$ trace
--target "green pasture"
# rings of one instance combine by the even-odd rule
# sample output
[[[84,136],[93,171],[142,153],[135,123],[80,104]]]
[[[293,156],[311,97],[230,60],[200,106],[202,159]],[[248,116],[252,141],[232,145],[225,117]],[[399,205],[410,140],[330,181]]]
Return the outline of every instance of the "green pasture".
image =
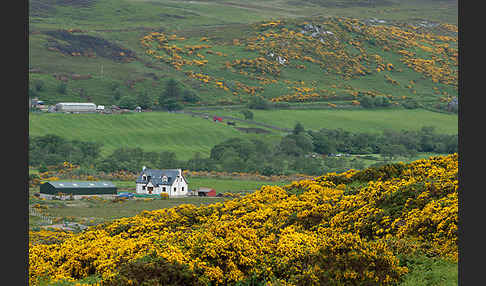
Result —
[[[45,114],[29,113],[29,136],[41,136],[49,134],[54,134],[70,140],[74,139],[102,143],[102,155],[110,154],[114,150],[121,147],[139,147],[146,151],[168,151],[175,152],[178,159],[185,160],[192,158],[197,151],[203,156],[208,156],[211,148],[215,145],[229,138],[235,137],[246,138],[257,138],[271,142],[277,142],[284,133],[273,131],[268,134],[258,134],[244,133],[224,123],[216,123],[211,120],[184,114],[161,112],[146,112],[142,113],[116,114],[107,115],[99,114]],[[458,115],[439,113],[420,109],[410,110],[405,109],[351,110],[324,110],[253,110],[254,116],[254,121],[264,123],[283,128],[293,128],[298,121],[307,129],[316,130],[323,128],[334,129],[341,128],[348,131],[357,132],[377,133],[387,129],[396,130],[417,130],[425,126],[434,126],[439,133],[458,134]],[[239,111],[219,110],[207,112],[212,115],[227,116],[244,118]],[[259,126],[237,122],[237,127],[261,127]]]
[[[204,119],[200,117],[194,117],[190,115],[164,112],[146,112],[142,113],[114,114],[41,114],[29,113],[29,136],[42,136],[48,134],[54,134],[70,140],[74,139],[102,143],[102,155],[110,154],[114,150],[121,147],[135,148],[139,147],[145,151],[168,151],[175,152],[179,160],[187,160],[192,158],[197,151],[203,156],[208,156],[211,148],[215,145],[229,138],[235,137],[248,138],[259,138],[263,140],[272,142],[280,138],[280,134],[275,133],[265,134],[251,134],[243,133],[224,123],[217,123],[209,119]]]
[[[341,128],[348,131],[355,132],[378,133],[386,129],[397,130],[418,130],[424,126],[434,126],[439,133],[454,134],[458,134],[458,115],[434,112],[421,109],[416,109],[412,110],[395,108],[397,109],[376,109],[368,110],[364,109],[350,110],[334,110],[330,109],[316,110],[252,110],[254,116],[253,121],[264,123],[283,128],[293,128],[297,122],[301,122],[305,129],[317,130],[322,128],[331,129],[336,129]],[[243,116],[239,111],[219,110],[217,111],[209,111],[208,113],[217,115],[243,118]]]
[[[46,214],[52,217],[60,217],[67,221],[84,222],[88,224],[99,223],[108,221],[119,218],[134,216],[145,210],[149,211],[166,208],[174,207],[183,204],[192,204],[197,206],[203,204],[207,204],[224,201],[228,198],[210,197],[187,197],[185,198],[157,199],[137,199],[120,201],[108,200],[85,200],[65,201],[55,204],[49,204],[48,200],[38,202],[41,204],[48,205],[48,209],[46,210]]]

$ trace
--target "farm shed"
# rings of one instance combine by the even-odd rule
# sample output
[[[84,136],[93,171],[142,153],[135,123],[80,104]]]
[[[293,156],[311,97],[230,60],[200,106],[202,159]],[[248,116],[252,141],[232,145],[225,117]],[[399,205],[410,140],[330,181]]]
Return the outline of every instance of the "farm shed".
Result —
[[[77,103],[67,102],[65,103],[57,103],[55,107],[56,107],[56,111],[60,112],[81,113],[93,113],[97,111],[97,107],[96,104],[92,103]]]
[[[117,195],[117,187],[113,183],[105,181],[96,181],[74,182],[53,181],[44,183],[40,187],[40,196],[46,198],[52,198],[54,197],[63,199],[64,198],[70,198],[79,199],[86,196],[95,196],[106,197],[111,198]],[[62,196],[59,196],[59,192],[63,194]]]
[[[197,190],[198,197],[199,196],[216,197],[216,191],[214,189],[206,188],[201,188]]]

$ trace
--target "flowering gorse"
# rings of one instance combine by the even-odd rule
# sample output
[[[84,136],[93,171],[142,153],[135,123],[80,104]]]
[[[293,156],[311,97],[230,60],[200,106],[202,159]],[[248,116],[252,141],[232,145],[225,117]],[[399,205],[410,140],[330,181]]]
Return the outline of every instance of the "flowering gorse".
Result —
[[[214,285],[231,285],[251,277],[260,281],[273,281],[268,285],[296,285],[305,281],[312,285],[337,284],[391,285],[398,282],[408,269],[399,265],[398,252],[421,251],[457,261],[457,154],[406,163],[401,163],[362,171],[352,170],[339,174],[331,173],[312,179],[297,181],[283,187],[265,186],[253,193],[230,200],[197,207],[190,204],[152,211],[144,211],[136,216],[124,218],[90,228],[82,233],[66,237],[53,244],[30,242],[29,247],[29,273],[31,285],[35,285],[38,278],[46,277],[52,280],[64,279],[74,281],[97,273],[106,281],[116,276],[121,265],[153,253],[171,262],[184,264],[200,275],[201,280]]]

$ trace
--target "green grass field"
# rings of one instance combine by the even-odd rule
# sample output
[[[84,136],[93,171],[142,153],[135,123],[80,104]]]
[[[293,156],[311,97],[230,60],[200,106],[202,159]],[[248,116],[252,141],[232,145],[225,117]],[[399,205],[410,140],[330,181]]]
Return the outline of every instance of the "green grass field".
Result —
[[[123,217],[128,217],[136,215],[145,210],[153,210],[172,207],[184,204],[192,204],[196,205],[212,203],[225,200],[224,198],[201,198],[197,197],[191,198],[173,198],[164,200],[160,199],[148,200],[129,200],[121,202],[114,202],[110,200],[90,201],[74,201],[70,203],[67,202],[56,207],[49,208],[47,212],[50,216],[68,218],[74,218],[74,221],[82,221],[82,219],[89,219],[96,222],[107,221]]]
[[[252,138],[259,138],[263,140],[273,141],[278,139],[280,135],[275,133],[265,134],[249,134],[243,133],[224,123],[216,123],[211,120],[184,114],[161,112],[147,112],[145,113],[115,114],[110,115],[94,114],[29,114],[29,136],[40,136],[48,134],[54,134],[71,140],[76,139],[84,141],[98,142],[103,143],[102,155],[107,155],[117,148],[124,147],[134,148],[139,147],[146,151],[171,151],[176,153],[178,159],[187,160],[193,157],[196,152],[208,157],[211,147],[231,137]]]
[[[176,153],[178,159],[185,160],[192,158],[196,152],[208,157],[211,147],[231,137],[250,138],[258,138],[272,142],[277,142],[284,133],[273,131],[269,134],[251,134],[243,133],[223,123],[216,123],[210,120],[185,114],[159,112],[148,112],[128,114],[113,115],[89,114],[29,114],[29,136],[40,136],[48,134],[55,134],[70,140],[75,139],[103,143],[102,155],[107,155],[117,148],[124,147],[139,147],[146,151],[171,151]],[[323,128],[335,129],[339,128],[355,132],[380,132],[386,129],[403,130],[417,130],[424,126],[435,126],[439,133],[457,134],[458,126],[458,116],[421,110],[387,109],[385,110],[287,110],[264,111],[254,110],[254,121],[286,128],[293,128],[298,121],[307,129],[317,130]],[[226,115],[243,118],[237,111],[218,111],[212,113],[218,115]],[[246,126],[238,123],[237,127]]]
[[[293,128],[298,121],[307,129],[317,130],[322,128],[333,129],[341,128],[348,131],[375,133],[386,129],[401,130],[417,130],[424,126],[434,126],[438,132],[449,134],[457,134],[458,130],[458,116],[455,114],[447,114],[434,112],[421,109],[412,110],[402,109],[385,109],[367,110],[362,109],[358,110],[271,110],[267,111],[259,110],[252,110],[254,117],[254,121],[265,123],[285,128]],[[241,118],[244,116],[237,111],[211,111],[210,114],[231,116]]]

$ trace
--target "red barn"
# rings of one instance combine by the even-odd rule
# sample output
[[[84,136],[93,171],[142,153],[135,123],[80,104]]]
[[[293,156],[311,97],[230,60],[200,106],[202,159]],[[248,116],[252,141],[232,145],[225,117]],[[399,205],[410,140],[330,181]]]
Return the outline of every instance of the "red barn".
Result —
[[[216,191],[213,189],[205,188],[201,188],[196,192],[198,192],[198,196],[217,197],[216,196]]]
[[[213,121],[222,122],[223,121],[221,117],[215,116],[213,117]]]

